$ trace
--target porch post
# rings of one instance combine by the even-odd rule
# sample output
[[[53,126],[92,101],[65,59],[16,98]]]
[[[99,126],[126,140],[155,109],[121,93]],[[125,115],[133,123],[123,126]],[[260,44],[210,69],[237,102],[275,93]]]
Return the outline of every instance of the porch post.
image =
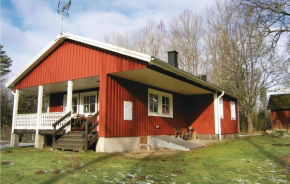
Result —
[[[17,88],[14,94],[13,112],[12,122],[11,133],[11,137],[10,146],[13,147],[19,147],[19,135],[15,134],[14,133],[15,126],[16,120],[16,116],[18,112],[18,108],[19,96],[19,91]]]
[[[37,124],[35,138],[35,148],[43,148],[44,140],[44,136],[39,134],[39,130],[41,122],[42,105],[43,99],[43,87],[41,84],[38,89],[38,96],[37,113]]]
[[[68,81],[67,94],[67,107],[66,112],[68,112],[72,111],[72,99],[73,87],[73,83],[70,79],[70,81]],[[71,126],[68,126],[68,129],[66,130],[71,131]]]

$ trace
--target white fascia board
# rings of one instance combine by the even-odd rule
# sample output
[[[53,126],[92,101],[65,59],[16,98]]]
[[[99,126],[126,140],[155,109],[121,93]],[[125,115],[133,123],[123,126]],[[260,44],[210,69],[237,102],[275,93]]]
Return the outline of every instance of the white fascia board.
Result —
[[[197,83],[205,87],[207,87],[215,91],[221,92],[225,91],[224,90],[203,80],[196,77],[184,71],[174,67],[169,64],[159,60],[160,59],[154,58],[153,57],[150,63],[151,64],[155,65],[164,69],[165,70],[169,71],[185,78],[192,81]],[[236,99],[238,99],[239,98],[235,95],[228,92],[225,92],[225,94],[232,97]]]
[[[68,33],[63,33],[59,35],[42,50],[19,72],[10,80],[6,83],[6,88],[11,88],[12,90],[16,84],[21,79],[33,69],[40,62],[50,53],[66,39],[70,39],[75,41],[93,46],[107,50],[114,52],[131,57],[147,62],[149,62],[152,60],[152,56],[147,54],[145,54],[127,49],[100,42],[95,40],[86,38]]]
[[[61,43],[62,43],[63,40],[61,35],[58,35],[54,40],[50,42],[47,46],[38,53],[26,66],[11,79],[5,84],[6,86],[6,88],[14,88],[15,84],[22,78],[32,70],[36,65],[54,49]]]
[[[73,40],[83,43],[100,48],[117,53],[131,57],[142,60],[143,61],[150,62],[152,57],[151,55],[146,54],[131,50],[116,46],[98,41],[91,39],[75,35],[68,33],[64,33],[64,37]]]

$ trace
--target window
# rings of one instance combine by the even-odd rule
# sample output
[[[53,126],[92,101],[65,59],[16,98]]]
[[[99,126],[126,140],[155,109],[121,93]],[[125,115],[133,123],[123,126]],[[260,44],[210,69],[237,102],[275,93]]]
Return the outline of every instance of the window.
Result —
[[[97,112],[98,106],[98,102],[97,104],[98,98],[98,93],[94,91],[94,92],[76,93],[72,95],[72,114],[83,114],[86,116],[87,116],[96,112]],[[67,99],[67,95],[64,95],[63,100],[63,111],[66,112]]]
[[[150,116],[154,116],[169,117],[173,118],[173,100],[172,94],[167,93],[151,89],[148,89],[148,115]]]
[[[77,114],[78,112],[78,107],[79,101],[78,103],[79,99],[78,96],[80,95],[78,94],[73,94],[72,97],[72,114]],[[64,95],[63,98],[63,111],[66,112],[67,106],[67,95]]]
[[[220,98],[219,103],[219,110],[220,118],[224,118],[223,105],[223,98]]]
[[[82,97],[84,98],[83,102],[84,100],[83,107],[83,112],[86,113],[94,113],[95,111],[95,101],[96,95],[92,95],[90,96],[86,96]]]
[[[235,102],[232,102],[231,100],[230,104],[231,116],[231,120],[236,120],[236,113]]]
[[[83,93],[80,93],[80,114],[85,114],[86,116],[94,113],[97,112],[97,96],[98,96],[97,92],[87,92]]]

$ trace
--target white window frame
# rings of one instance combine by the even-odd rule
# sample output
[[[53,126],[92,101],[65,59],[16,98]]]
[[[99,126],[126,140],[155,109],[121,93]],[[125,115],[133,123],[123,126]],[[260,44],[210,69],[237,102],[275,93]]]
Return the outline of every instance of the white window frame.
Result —
[[[80,103],[79,98],[79,94],[77,93],[78,94],[74,94],[73,93],[72,98],[75,98],[76,96],[77,100],[77,113],[72,113],[74,114],[78,114],[79,112],[79,105]],[[63,98],[63,112],[66,112],[67,104],[67,95],[64,95]]]
[[[224,118],[224,113],[223,102],[223,98],[220,98],[220,101],[218,102],[219,104],[219,112],[220,118]]]
[[[84,116],[92,115],[97,112],[98,108],[98,92],[96,91],[92,91],[94,92],[88,92],[80,93],[80,103],[79,107],[80,107],[79,113],[82,114],[86,115]],[[95,112],[91,113],[84,113],[84,104],[83,106],[84,102],[84,97],[87,96],[93,96],[91,95],[95,95]]]
[[[236,111],[235,102],[231,101],[230,100],[230,104],[231,116],[231,120],[236,120]]]
[[[173,118],[173,95],[171,94],[156,90],[148,88],[148,116],[153,116],[164,117]],[[150,112],[150,94],[154,94],[158,95],[158,111],[156,112]],[[163,114],[162,111],[162,97],[168,97],[169,99],[169,114]]]

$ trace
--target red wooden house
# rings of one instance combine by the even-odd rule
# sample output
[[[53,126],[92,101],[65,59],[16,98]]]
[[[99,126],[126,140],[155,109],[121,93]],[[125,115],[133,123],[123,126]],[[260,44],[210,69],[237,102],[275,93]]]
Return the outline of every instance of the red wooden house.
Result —
[[[35,148],[42,148],[48,131],[54,132],[53,124],[57,121],[61,124],[56,125],[56,129],[63,125],[69,132],[72,128],[68,120],[76,114],[92,115],[99,112],[98,138],[96,150],[102,152],[123,151],[137,149],[142,139],[147,136],[162,135],[173,135],[176,127],[186,128],[190,126],[197,132],[199,138],[205,138],[216,139],[220,136],[233,135],[239,133],[237,98],[233,94],[226,92],[220,88],[177,68],[177,52],[169,52],[169,59],[168,63],[149,55],[126,49],[70,34],[64,33],[56,38],[45,48],[22,70],[5,85],[13,90],[15,95],[12,130],[12,146],[18,146],[18,132],[33,132],[36,136]],[[19,93],[38,94],[38,109],[36,114],[17,114]],[[47,112],[42,112],[42,99],[44,95],[50,97],[49,108]],[[58,121],[61,117],[70,112],[68,116]]]
[[[290,94],[279,94],[277,95],[271,95],[269,100],[267,109],[270,110],[271,110],[271,122],[272,130],[283,129],[290,130]]]

